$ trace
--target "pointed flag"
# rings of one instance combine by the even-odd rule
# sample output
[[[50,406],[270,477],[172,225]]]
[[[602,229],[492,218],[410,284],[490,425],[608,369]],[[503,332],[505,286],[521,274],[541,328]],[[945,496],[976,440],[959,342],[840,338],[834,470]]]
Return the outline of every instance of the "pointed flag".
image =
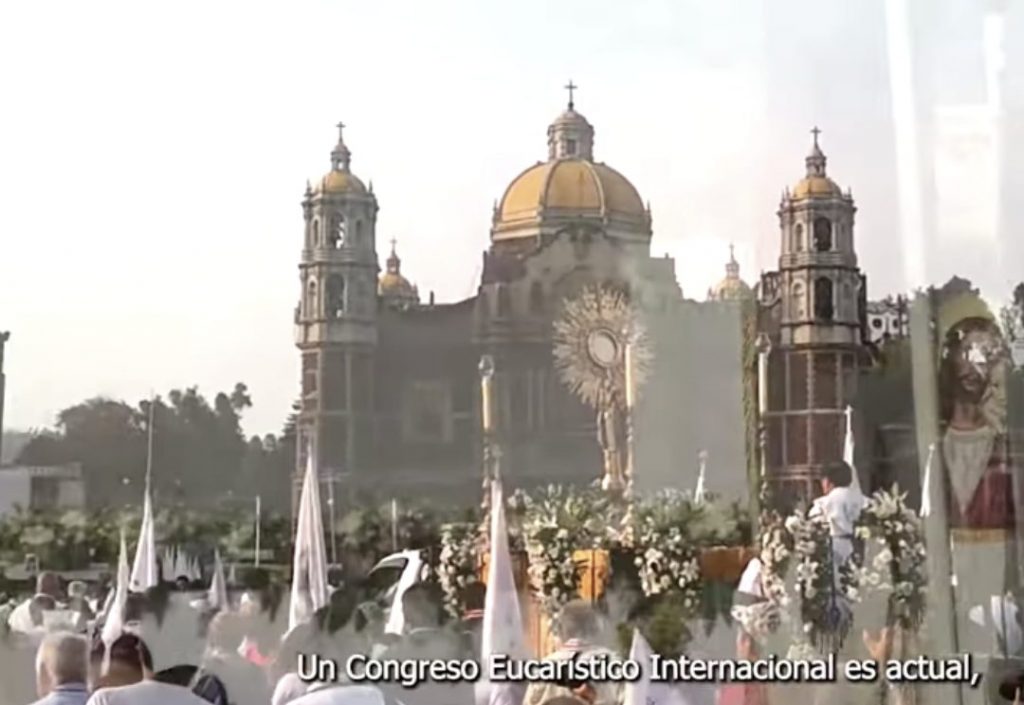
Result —
[[[848,464],[852,471],[852,476],[850,488],[859,493],[862,493],[859,480],[859,475],[854,462],[854,436],[852,426],[853,411],[851,406],[847,405],[845,412],[845,434],[843,456],[843,460]]]
[[[142,523],[134,560],[131,572],[130,587],[133,592],[142,592],[158,584],[154,531],[150,485],[147,483],[145,491]]]
[[[526,647],[518,593],[516,589],[509,550],[502,484],[500,478],[495,477],[491,481],[489,554],[487,570],[486,591],[481,644],[481,662],[485,673],[489,673],[491,657],[499,654],[506,655],[513,659],[525,659],[528,653]],[[500,692],[510,684],[491,683],[484,677],[477,685],[476,703],[501,701],[509,694]]]
[[[697,485],[694,494],[694,500],[695,504],[703,504],[707,501],[706,482],[706,468],[708,453],[702,450],[699,454],[699,471]]]
[[[169,583],[174,582],[176,578],[174,571],[176,557],[174,548],[168,546],[161,551],[160,570],[161,581]]]
[[[106,613],[101,635],[101,639],[105,647],[105,651],[102,672],[106,673],[109,669],[109,652],[111,646],[124,631],[124,611],[128,596],[130,579],[125,535],[122,527],[120,535],[120,544],[115,586],[113,592],[113,598]]]
[[[682,689],[688,685],[683,683],[676,684],[664,681],[651,681],[653,651],[649,644],[638,629],[634,629],[633,638],[629,658],[640,665],[640,679],[625,684],[623,694],[623,705],[685,705],[693,701],[704,701],[704,697],[687,698]]]
[[[634,629],[632,643],[629,656],[630,661],[640,664],[641,676],[635,681],[626,683],[624,689],[623,705],[647,705],[647,698],[651,683],[651,670],[652,650],[646,640],[638,629]]]
[[[404,633],[405,620],[402,599],[406,591],[419,580],[423,561],[419,550],[406,550],[397,555],[405,559],[405,565],[396,587],[391,608],[385,628],[383,633],[400,635]]]
[[[225,610],[229,609],[229,603],[227,591],[227,583],[225,578],[224,569],[219,552],[219,550],[215,550],[213,575],[207,598],[207,606],[212,609]]]
[[[327,565],[319,487],[319,478],[314,466],[313,453],[309,452],[306,471],[301,492],[293,561],[293,571],[289,613],[289,631],[309,620],[316,611],[328,603]]]
[[[922,518],[926,518],[931,514],[932,508],[931,499],[932,491],[931,487],[932,483],[933,465],[936,452],[936,444],[932,443],[929,447],[922,484],[922,491],[919,514]]]

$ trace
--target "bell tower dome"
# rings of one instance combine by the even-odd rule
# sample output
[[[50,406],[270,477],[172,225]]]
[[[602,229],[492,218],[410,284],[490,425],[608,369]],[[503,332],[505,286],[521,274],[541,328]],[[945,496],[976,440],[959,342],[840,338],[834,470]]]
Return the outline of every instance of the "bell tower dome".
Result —
[[[768,474],[782,497],[808,499],[818,495],[818,479],[825,464],[841,459],[845,428],[844,408],[854,400],[858,368],[864,357],[863,335],[866,312],[866,280],[858,267],[854,241],[855,205],[850,191],[843,191],[828,175],[826,157],[819,144],[820,129],[814,128],[812,148],[805,160],[805,175],[792,189],[784,191],[778,211],[781,241],[778,272],[767,274],[761,291],[772,291],[775,299],[767,304],[777,306],[777,338],[770,358],[768,426]]]
[[[575,110],[574,91],[578,88],[570,81],[565,88],[569,91],[569,100],[567,108],[548,128],[548,138],[549,160],[564,159],[576,159],[593,160],[593,144],[594,130],[586,118]]]
[[[367,187],[351,170],[351,153],[343,138],[344,124],[338,124],[338,140],[330,154],[330,170],[314,184],[307,184],[302,204],[304,219],[304,235],[299,266],[300,300],[295,312],[296,342],[302,361],[301,402],[298,424],[297,480],[300,484],[308,450],[313,449],[320,473],[357,472],[371,449],[365,445],[372,437],[372,373],[377,336],[377,261],[375,231],[378,203],[371,187]]]

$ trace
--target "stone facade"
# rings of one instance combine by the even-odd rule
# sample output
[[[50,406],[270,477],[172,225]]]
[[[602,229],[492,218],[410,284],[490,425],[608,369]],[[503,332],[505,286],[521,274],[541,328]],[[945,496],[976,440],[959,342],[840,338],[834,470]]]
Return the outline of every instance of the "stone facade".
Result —
[[[730,256],[725,277],[704,303],[685,299],[677,282],[673,258],[651,256],[652,215],[629,180],[594,158],[594,128],[571,104],[548,128],[548,158],[519,173],[496,204],[477,295],[455,303],[420,302],[416,288],[402,276],[395,247],[376,286],[376,197],[350,170],[350,153],[339,138],[328,175],[307,189],[304,201],[305,235],[300,268],[302,299],[296,311],[297,344],[302,356],[302,398],[296,478],[301,476],[308,447],[316,450],[321,473],[341,477],[342,502],[365,496],[431,497],[447,503],[479,501],[482,445],[478,360],[487,353],[495,360],[494,390],[503,477],[513,486],[596,481],[603,471],[594,411],[579,402],[559,379],[552,361],[553,324],[566,300],[595,285],[613,287],[630,297],[653,344],[653,374],[641,391],[634,422],[638,487],[695,486],[699,451],[708,451],[708,489],[738,498],[747,497],[753,447],[751,336],[754,318],[773,335],[771,471],[804,482],[841,447],[842,409],[851,394],[862,343],[864,284],[853,249],[853,203],[824,175],[824,157],[817,148],[808,159],[808,179],[785,197],[779,213],[783,239],[779,271],[765,276],[760,285],[760,315],[753,290],[740,280],[738,264]]]
[[[854,216],[856,211],[851,193],[842,191],[826,174],[826,157],[819,147],[816,129],[812,151],[806,159],[806,175],[793,189],[784,191],[778,213],[781,240],[778,270],[764,275],[761,288],[762,328],[774,343],[769,358],[766,471],[781,502],[816,496],[821,469],[829,462],[841,459],[845,430],[844,409],[854,402],[859,371],[866,360],[865,336],[866,316],[866,277],[859,271],[854,243]]]

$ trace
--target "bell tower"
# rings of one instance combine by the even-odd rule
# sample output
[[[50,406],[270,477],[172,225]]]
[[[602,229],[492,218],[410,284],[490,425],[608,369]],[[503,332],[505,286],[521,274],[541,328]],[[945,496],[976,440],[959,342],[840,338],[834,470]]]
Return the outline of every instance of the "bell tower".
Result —
[[[859,269],[854,244],[854,218],[856,210],[850,190],[844,193],[826,172],[827,160],[819,145],[819,130],[814,128],[811,152],[805,159],[806,176],[783,194],[778,212],[781,240],[779,271],[771,275],[774,281],[761,289],[775,291],[777,338],[769,363],[768,449],[767,472],[779,499],[811,498],[819,494],[818,479],[825,464],[842,458],[845,407],[854,397],[858,368],[863,355],[866,279]]]
[[[303,198],[304,234],[299,269],[300,301],[295,311],[296,344],[301,354],[301,407],[298,426],[297,461],[293,498],[294,508],[309,449],[315,451],[319,473],[332,478],[343,472],[357,477],[372,452],[373,374],[374,356],[377,340],[377,257],[375,245],[375,226],[378,207],[374,193],[351,170],[351,153],[343,139],[343,124],[338,124],[338,140],[330,155],[331,170],[314,185],[308,184]]]

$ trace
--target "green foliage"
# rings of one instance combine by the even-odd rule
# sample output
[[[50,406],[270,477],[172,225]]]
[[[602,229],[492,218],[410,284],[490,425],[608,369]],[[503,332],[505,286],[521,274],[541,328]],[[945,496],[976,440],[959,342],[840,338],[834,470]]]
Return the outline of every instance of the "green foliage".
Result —
[[[253,404],[245,384],[238,383],[230,392],[217,393],[211,405],[196,387],[171,390],[165,398],[156,398],[153,402],[153,437],[152,474],[154,494],[163,502],[181,503],[204,509],[237,499],[246,503],[259,494],[268,508],[289,511],[289,481],[294,461],[294,429],[286,426],[283,436],[245,440],[241,431],[241,414]],[[43,465],[81,462],[88,504],[93,509],[137,505],[141,500],[147,462],[148,428],[151,400],[144,400],[133,406],[123,401],[97,397],[72,406],[58,413],[56,432],[37,435],[20,451],[18,462]]]
[[[689,626],[693,610],[685,604],[681,596],[671,593],[644,598],[638,606],[631,621],[620,624],[617,628],[620,648],[623,654],[628,654],[632,644],[633,628],[638,629],[650,645],[653,652],[665,658],[675,659],[683,655],[693,636]]]

